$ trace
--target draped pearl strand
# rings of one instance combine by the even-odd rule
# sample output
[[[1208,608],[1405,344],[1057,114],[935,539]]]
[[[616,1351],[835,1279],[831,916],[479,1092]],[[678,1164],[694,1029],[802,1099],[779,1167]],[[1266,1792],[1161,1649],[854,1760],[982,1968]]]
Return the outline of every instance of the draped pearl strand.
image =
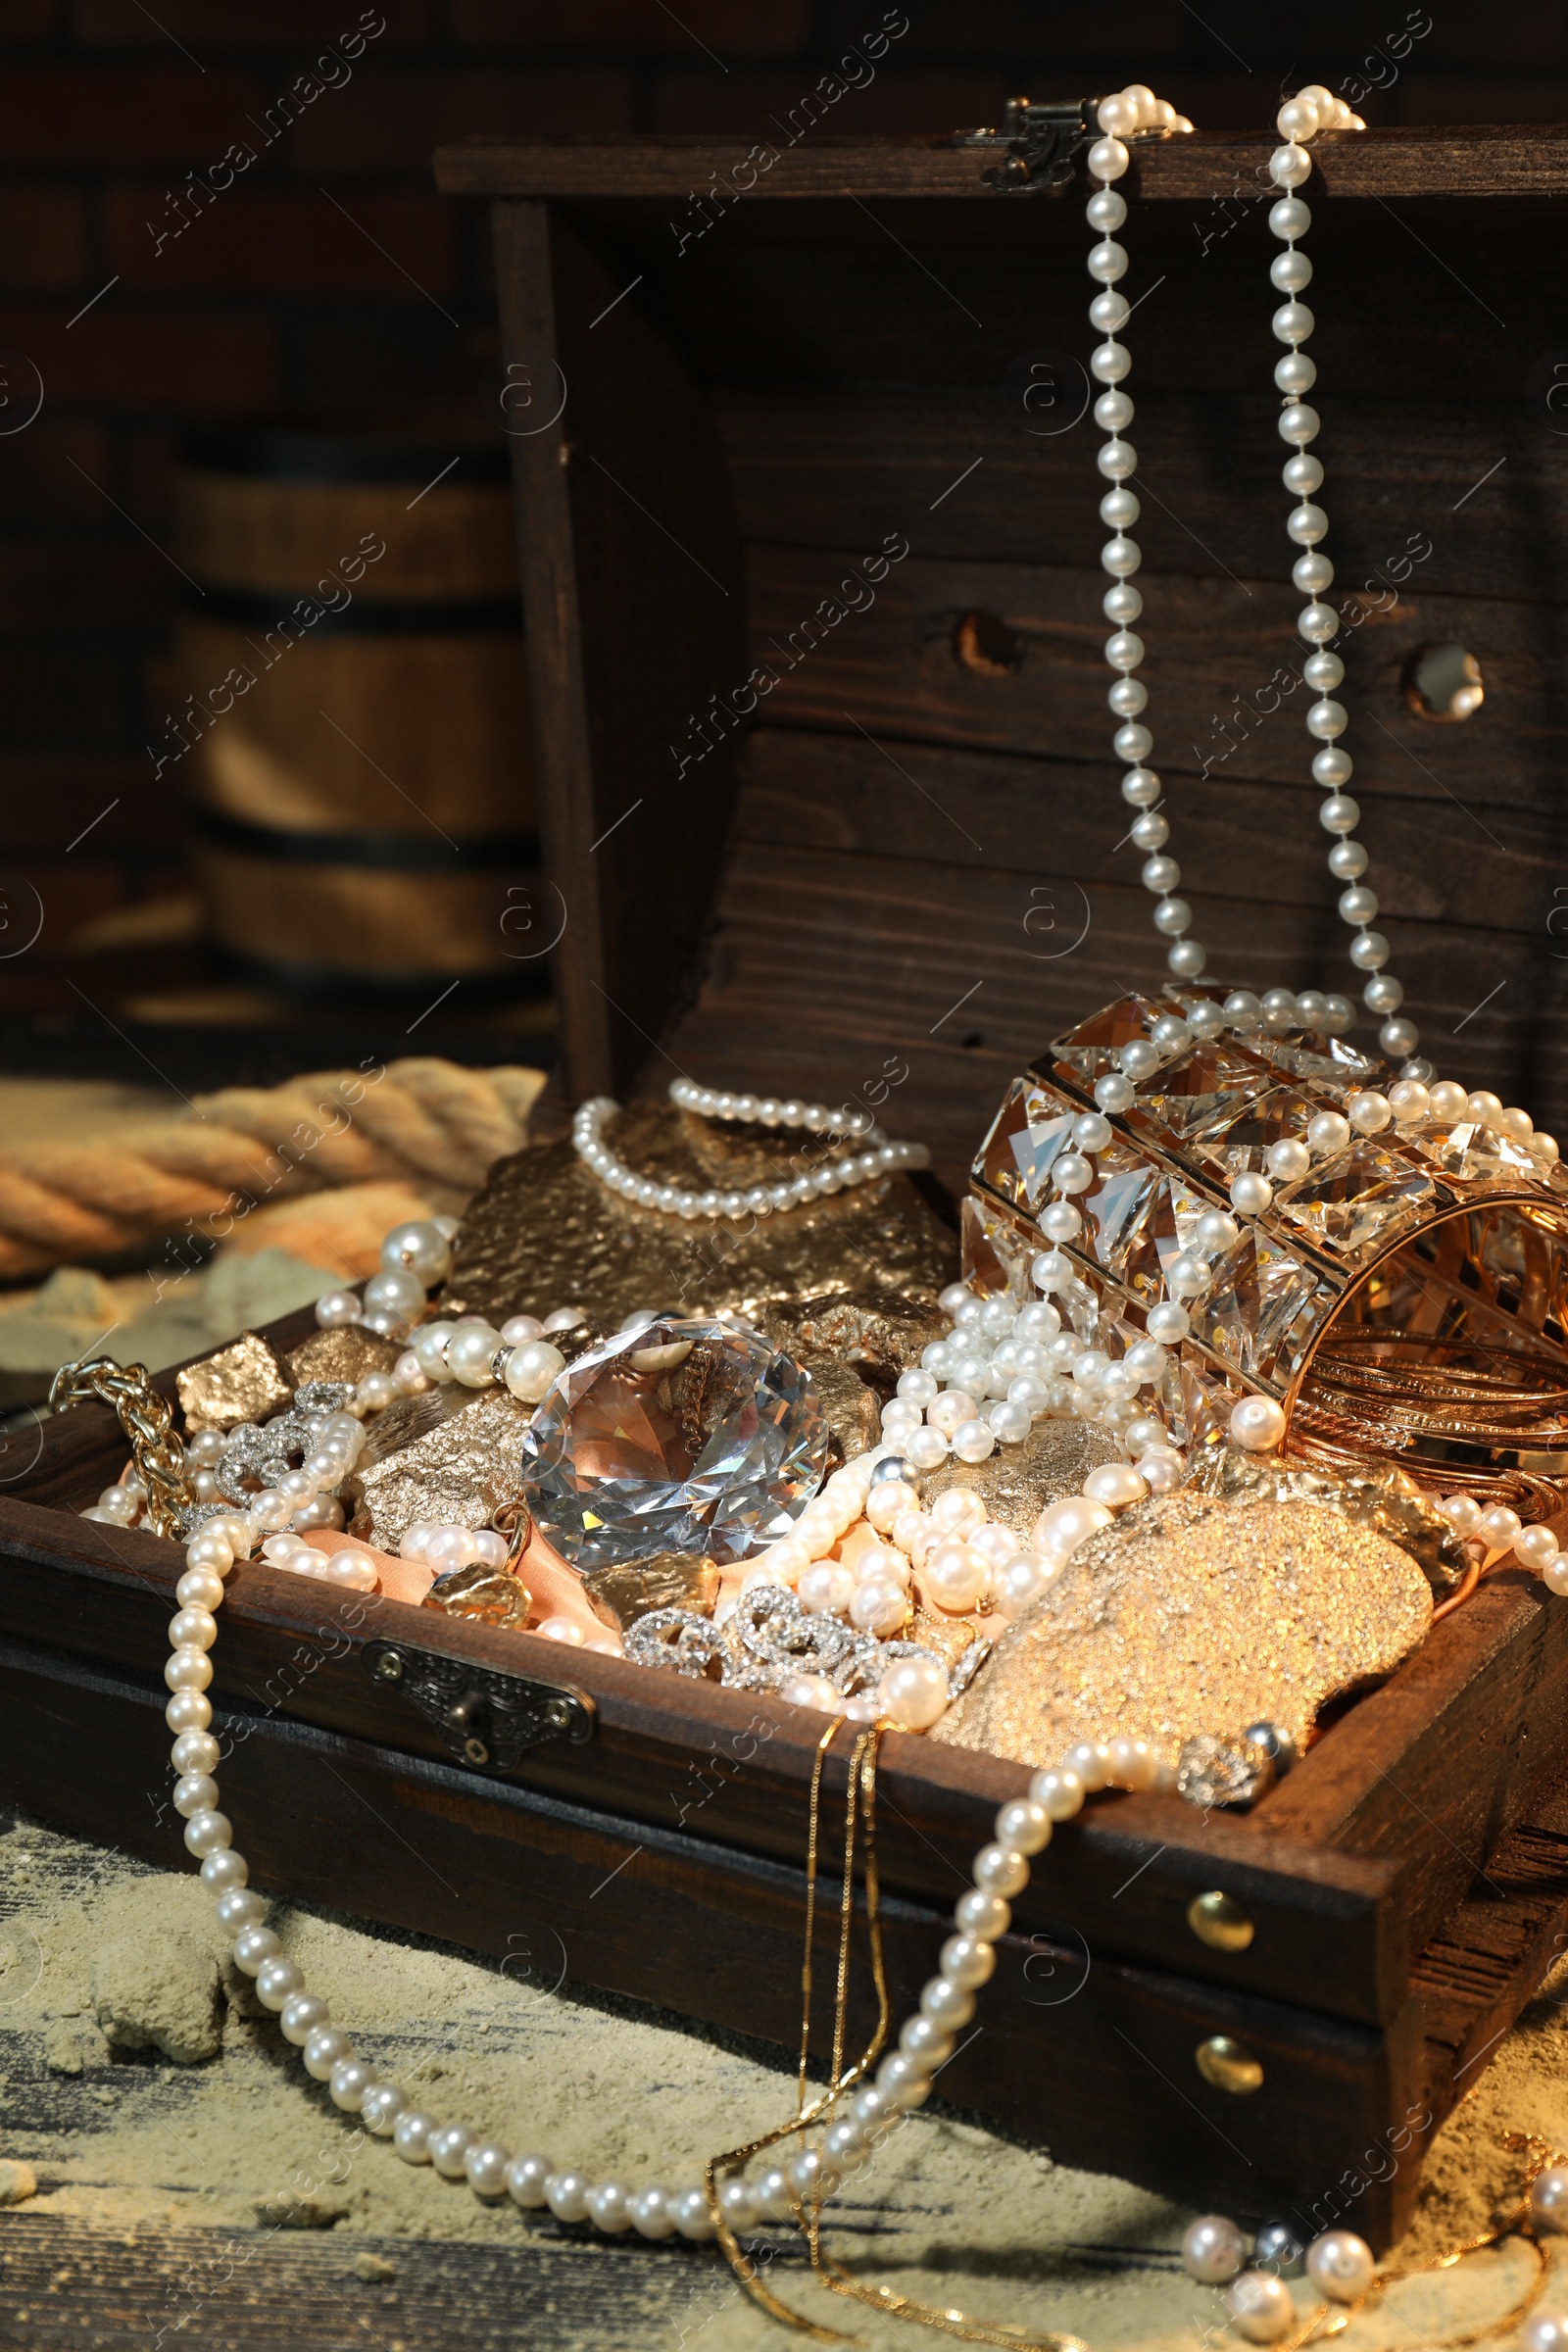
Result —
[[[1354,933],[1348,952],[1352,964],[1367,977],[1362,1002],[1381,1022],[1379,1045],[1389,1057],[1408,1062],[1420,1041],[1416,1024],[1398,1011],[1404,997],[1402,984],[1385,969],[1391,952],[1386,936],[1372,927],[1380,907],[1376,894],[1364,879],[1369,860],[1365,848],[1351,837],[1361,817],[1357,802],[1346,790],[1352,773],[1352,760],[1338,742],[1347,725],[1347,710],[1331,697],[1344,678],[1344,663],[1327,646],[1340,629],[1340,615],[1321,598],[1334,578],[1333,564],[1319,547],[1329,528],[1327,514],[1313,499],[1324,479],[1323,464],[1306,449],[1321,428],[1318,413],[1304,398],[1316,382],[1316,366],[1302,347],[1316,327],[1312,310],[1298,298],[1312,279],[1312,266],[1298,244],[1311,224],[1310,209],[1298,193],[1313,168],[1306,144],[1320,129],[1365,128],[1361,120],[1321,84],[1308,84],[1280,109],[1276,123],[1285,143],[1270,157],[1270,175],[1283,194],[1269,214],[1270,228],[1285,246],[1270,268],[1271,282],[1286,298],[1272,319],[1273,333],[1290,348],[1273,372],[1284,402],[1278,429],[1295,451],[1283,469],[1284,486],[1299,501],[1286,521],[1291,540],[1303,551],[1293,565],[1293,582],[1312,600],[1298,616],[1298,632],[1310,650],[1302,675],[1319,697],[1305,713],[1307,731],[1321,746],[1312,760],[1313,778],[1329,792],[1319,810],[1321,826],[1335,838],[1327,860],[1333,878],[1343,884],[1338,912]],[[1423,1061],[1405,1072],[1419,1081],[1435,1074]]]
[[[929,1166],[930,1151],[924,1144],[890,1140],[868,1113],[858,1110],[833,1111],[821,1105],[708,1090],[679,1079],[668,1090],[676,1105],[707,1117],[793,1129],[864,1142],[862,1152],[826,1158],[787,1179],[744,1189],[697,1191],[639,1175],[602,1140],[605,1123],[619,1114],[620,1106],[610,1097],[590,1098],[574,1114],[571,1139],[577,1154],[605,1186],[635,1204],[684,1219],[760,1217],[779,1213],[901,1171]]]
[[[1136,448],[1121,436],[1135,415],[1133,400],[1121,387],[1132,367],[1130,352],[1115,337],[1130,316],[1130,306],[1116,285],[1128,267],[1127,250],[1110,235],[1126,221],[1127,204],[1111,183],[1124,174],[1130,162],[1126,138],[1192,131],[1192,124],[1140,83],[1101,101],[1096,118],[1104,135],[1090,148],[1087,167],[1102,183],[1087,205],[1086,218],[1099,238],[1088,256],[1088,270],[1102,288],[1089,305],[1089,321],[1106,336],[1089,363],[1096,379],[1106,387],[1095,403],[1095,418],[1108,436],[1098,455],[1099,470],[1111,486],[1101,501],[1100,516],[1114,534],[1102,549],[1102,565],[1113,582],[1102,598],[1102,611],[1113,631],[1104,646],[1104,661],[1117,674],[1106,699],[1119,723],[1112,748],[1128,767],[1121,786],[1123,799],[1137,811],[1130,838],[1146,854],[1142,882],[1157,899],[1152,917],[1156,931],[1169,941],[1167,967],[1179,978],[1194,979],[1205,968],[1206,951],[1189,936],[1193,911],[1176,893],[1182,869],[1165,851],[1170,825],[1157,807],[1162,790],[1158,776],[1145,764],[1154,742],[1141,715],[1148,705],[1148,688],[1132,674],[1143,664],[1146,647],[1132,625],[1142,615],[1143,597],[1132,581],[1143,558],[1129,531],[1142,510],[1130,483],[1138,463]]]

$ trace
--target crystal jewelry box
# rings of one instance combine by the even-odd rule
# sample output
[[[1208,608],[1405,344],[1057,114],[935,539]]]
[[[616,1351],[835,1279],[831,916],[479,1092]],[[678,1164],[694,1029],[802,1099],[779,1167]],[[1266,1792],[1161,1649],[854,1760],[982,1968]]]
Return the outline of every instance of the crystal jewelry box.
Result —
[[[506,935],[555,953],[566,1100],[663,1089],[672,1060],[707,1083],[866,1100],[904,1134],[926,1138],[955,1200],[1009,1086],[1079,1021],[1154,973],[1141,894],[1114,858],[1119,825],[1100,709],[1096,502],[1082,364],[1083,238],[1078,204],[994,184],[1005,140],[790,137],[479,142],[442,153],[441,185],[493,200],[547,889]],[[1057,1837],[1018,1906],[975,2033],[942,2076],[941,2094],[1052,2151],[1250,2219],[1348,2224],[1386,2246],[1411,2210],[1423,2150],[1568,1934],[1568,1617],[1531,1577],[1494,1576],[1246,1815],[1147,1795],[1097,1799]],[[800,1709],[380,1599],[351,1600],[251,1561],[231,1578],[213,1690],[224,1784],[257,1882],[487,1954],[510,1975],[599,1985],[793,2048],[798,2035],[808,1785],[819,1724]],[[1424,644],[1466,641],[1486,664],[1486,713],[1440,736],[1444,781],[1497,833],[1545,794],[1557,770],[1555,488],[1563,447],[1522,400],[1488,312],[1528,317],[1568,185],[1568,133],[1374,133],[1321,155],[1314,254],[1346,301],[1324,305],[1320,357],[1345,393],[1333,426],[1358,485],[1336,523],[1353,602],[1352,684],[1397,738],[1415,724],[1402,681]],[[1289,637],[1267,384],[1264,140],[1201,136],[1137,158],[1147,303],[1141,433],[1152,493],[1144,587],[1171,661],[1195,879],[1226,902],[1203,919],[1228,980],[1307,984],[1332,934],[1297,729],[1254,722]],[[109,1413],[87,1404],[8,1444],[0,1483],[0,1787],[44,1817],[169,1866],[178,1861],[161,1681],[179,1549],[78,1517],[125,1456]],[[878,1830],[895,2013],[917,1994],[974,1850],[1026,1768],[911,1736],[884,1741]],[[1549,848],[1525,838],[1503,870],[1485,838],[1431,823],[1432,788],[1396,747],[1368,805],[1405,856],[1389,924],[1432,1032],[1454,1027],[1493,978],[1445,918],[1549,894]],[[1561,1047],[1541,1023],[1484,1077],[1555,1126]],[[1463,493],[1502,449],[1517,507]],[[824,1822],[842,1816],[843,1762],[828,1764]],[[1473,315],[1423,243],[1484,299]]]

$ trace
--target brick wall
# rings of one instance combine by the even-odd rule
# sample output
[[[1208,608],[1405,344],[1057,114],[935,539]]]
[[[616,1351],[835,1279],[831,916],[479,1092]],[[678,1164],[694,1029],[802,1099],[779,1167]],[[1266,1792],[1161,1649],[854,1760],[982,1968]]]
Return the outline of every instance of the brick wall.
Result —
[[[26,430],[0,431],[0,791],[9,852],[45,890],[53,939],[117,904],[178,887],[176,810],[142,749],[155,727],[147,678],[181,582],[169,554],[172,455],[187,423],[308,407],[346,415],[440,402],[466,405],[495,343],[485,222],[431,192],[430,149],[473,130],[754,128],[796,102],[841,47],[882,17],[876,0],[159,0],[156,16],[131,0],[0,0],[0,348],[40,371],[45,404]],[[897,131],[993,120],[1009,91],[1071,95],[1143,74],[1203,126],[1266,122],[1285,74],[1376,85],[1361,107],[1372,121],[1559,120],[1568,109],[1568,11],[1543,0],[1488,11],[1324,0],[1307,28],[1236,0],[1207,0],[1201,20],[1178,0],[1130,0],[1114,13],[1115,54],[1090,48],[1098,13],[1024,0],[906,0],[912,26],[856,106],[855,128]],[[237,144],[258,159],[217,197],[190,188]],[[1,387],[0,427],[29,407],[31,376],[12,356]],[[285,124],[278,102],[320,58],[313,98]]]

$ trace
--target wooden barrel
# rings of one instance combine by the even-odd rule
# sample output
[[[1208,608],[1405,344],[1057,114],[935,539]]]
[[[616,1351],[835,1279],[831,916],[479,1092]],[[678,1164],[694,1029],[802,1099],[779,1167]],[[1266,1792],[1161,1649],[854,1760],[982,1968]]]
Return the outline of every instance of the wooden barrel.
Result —
[[[202,436],[189,444],[178,481],[176,554],[189,583],[173,655],[178,697],[150,751],[182,787],[207,935],[223,952],[278,980],[414,985],[445,978],[542,973],[517,953],[539,926],[515,919],[537,868],[524,660],[511,497],[504,450],[267,427]]]

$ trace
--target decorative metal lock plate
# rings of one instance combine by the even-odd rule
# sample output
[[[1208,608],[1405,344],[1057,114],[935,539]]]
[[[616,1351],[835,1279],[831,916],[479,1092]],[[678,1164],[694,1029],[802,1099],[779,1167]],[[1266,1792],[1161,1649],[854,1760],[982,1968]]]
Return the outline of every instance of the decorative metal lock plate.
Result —
[[[453,1757],[477,1771],[499,1776],[513,1770],[526,1751],[552,1739],[581,1745],[593,1737],[597,1712],[592,1698],[580,1690],[499,1671],[406,1643],[382,1641],[367,1644],[363,1659],[373,1682],[399,1690],[414,1707],[436,1727]]]
[[[1093,140],[1092,118],[1096,100],[1036,104],[1023,97],[1007,100],[1004,125],[955,133],[955,144],[1004,150],[1005,159],[981,173],[982,182],[1004,192],[1060,191],[1072,182],[1076,154]]]

